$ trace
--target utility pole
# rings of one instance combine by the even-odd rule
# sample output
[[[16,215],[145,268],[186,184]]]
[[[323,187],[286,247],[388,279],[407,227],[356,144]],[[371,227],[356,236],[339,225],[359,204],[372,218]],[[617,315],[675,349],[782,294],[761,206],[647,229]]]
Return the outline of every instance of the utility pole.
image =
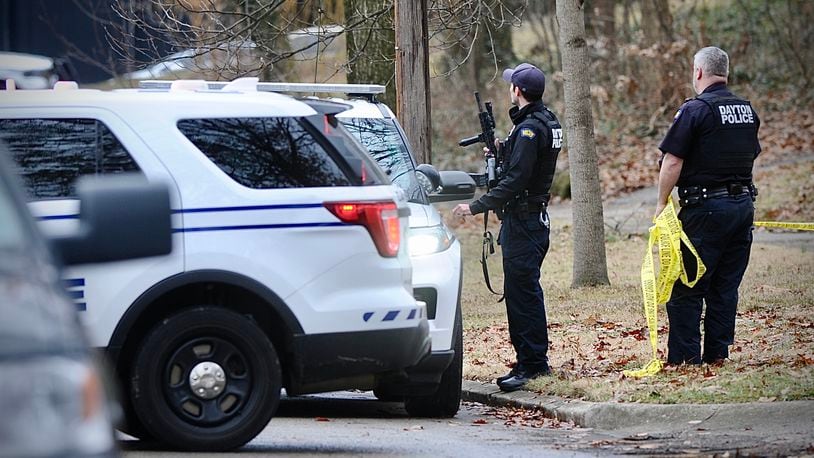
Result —
[[[431,121],[427,11],[427,0],[394,0],[396,56],[396,114],[413,149],[419,157],[413,158],[420,163],[431,163]]]

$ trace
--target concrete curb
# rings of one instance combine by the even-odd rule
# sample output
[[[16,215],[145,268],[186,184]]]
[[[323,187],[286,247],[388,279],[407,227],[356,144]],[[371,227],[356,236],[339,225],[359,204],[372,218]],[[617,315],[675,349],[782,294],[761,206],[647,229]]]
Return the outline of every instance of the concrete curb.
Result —
[[[653,428],[682,425],[697,425],[714,426],[720,423],[747,429],[767,423],[774,423],[778,425],[801,426],[808,425],[814,432],[814,401],[796,401],[734,404],[650,404],[603,402],[590,402],[564,399],[522,390],[510,393],[501,392],[494,384],[463,380],[463,399],[493,406],[507,406],[542,410],[547,416],[564,421],[570,421],[582,427],[609,430],[646,427]]]

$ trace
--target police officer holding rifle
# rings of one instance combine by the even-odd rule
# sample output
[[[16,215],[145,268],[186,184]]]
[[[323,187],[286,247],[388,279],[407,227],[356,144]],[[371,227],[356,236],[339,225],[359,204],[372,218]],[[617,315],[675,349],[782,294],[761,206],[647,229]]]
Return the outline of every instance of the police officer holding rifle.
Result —
[[[549,247],[550,226],[547,209],[558,154],[562,145],[562,129],[556,117],[542,102],[545,85],[545,74],[539,69],[527,62],[503,72],[503,79],[510,83],[510,97],[513,106],[509,112],[513,125],[512,130],[505,142],[492,142],[494,137],[487,132],[488,123],[484,122],[484,110],[481,109],[481,126],[484,133],[474,138],[486,144],[487,175],[484,180],[490,189],[486,194],[469,204],[460,204],[454,208],[453,214],[462,217],[495,211],[502,220],[498,242],[502,246],[504,277],[504,288],[510,337],[518,359],[511,372],[497,379],[498,386],[504,391],[515,391],[526,385],[532,378],[550,374],[547,355],[548,347],[548,335],[543,291],[539,281],[541,265]],[[462,145],[471,144],[473,139],[462,140]]]

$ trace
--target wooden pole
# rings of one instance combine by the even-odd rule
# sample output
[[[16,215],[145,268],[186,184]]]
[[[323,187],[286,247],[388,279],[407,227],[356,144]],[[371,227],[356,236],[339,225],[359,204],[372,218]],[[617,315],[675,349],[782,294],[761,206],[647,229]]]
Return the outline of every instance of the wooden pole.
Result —
[[[431,163],[431,119],[427,13],[427,0],[395,0],[395,7],[396,75],[396,114],[416,155],[414,159],[420,163]]]

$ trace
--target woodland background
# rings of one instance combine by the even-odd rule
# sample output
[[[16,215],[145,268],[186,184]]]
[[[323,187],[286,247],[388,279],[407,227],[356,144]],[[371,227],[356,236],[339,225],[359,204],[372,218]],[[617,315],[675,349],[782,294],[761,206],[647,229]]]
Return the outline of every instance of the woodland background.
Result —
[[[812,87],[814,54],[814,2],[802,0],[586,0],[584,4],[587,43],[590,57],[593,116],[603,198],[611,197],[655,184],[659,157],[657,146],[683,99],[694,96],[690,81],[692,55],[707,44],[721,47],[731,55],[730,87],[753,103],[762,120],[760,135],[764,153],[757,163],[758,182],[772,180],[761,169],[790,172],[797,189],[772,208],[758,209],[764,218],[814,218],[814,158],[814,115]],[[136,69],[158,70],[154,76],[166,78],[170,65],[172,77],[228,78],[255,74],[263,79],[299,82],[351,82],[385,84],[389,88],[384,98],[395,111],[393,0],[116,0],[111,8],[87,7],[88,1],[73,0],[104,23],[107,35],[99,51],[75,50],[75,57],[104,64],[115,61],[136,73],[117,71],[106,85],[127,86],[146,74]],[[561,54],[554,0],[426,0],[429,39],[432,142],[432,162],[440,169],[481,170],[480,148],[461,149],[456,141],[478,131],[473,91],[477,90],[494,103],[499,133],[505,135],[509,128],[506,86],[499,76],[503,69],[524,61],[534,63],[547,73],[546,103],[564,120]],[[569,198],[567,137],[554,190],[560,198]]]

